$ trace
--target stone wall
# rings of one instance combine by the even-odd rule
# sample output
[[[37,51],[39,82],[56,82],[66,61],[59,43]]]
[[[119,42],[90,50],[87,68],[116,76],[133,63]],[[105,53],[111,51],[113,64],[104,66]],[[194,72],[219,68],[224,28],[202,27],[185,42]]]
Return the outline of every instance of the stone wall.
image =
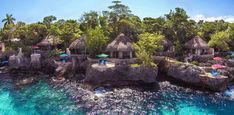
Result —
[[[194,58],[191,60],[201,62],[206,62],[210,60],[213,60],[214,56],[215,55],[197,55],[192,57]]]

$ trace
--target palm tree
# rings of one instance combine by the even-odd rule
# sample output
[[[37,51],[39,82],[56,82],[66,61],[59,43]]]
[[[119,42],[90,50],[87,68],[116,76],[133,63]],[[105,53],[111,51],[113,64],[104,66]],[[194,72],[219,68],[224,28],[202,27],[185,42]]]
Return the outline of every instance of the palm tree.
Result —
[[[16,20],[11,13],[10,15],[8,14],[6,14],[6,18],[1,21],[4,23],[4,27],[5,27],[10,24],[14,24],[15,19]]]

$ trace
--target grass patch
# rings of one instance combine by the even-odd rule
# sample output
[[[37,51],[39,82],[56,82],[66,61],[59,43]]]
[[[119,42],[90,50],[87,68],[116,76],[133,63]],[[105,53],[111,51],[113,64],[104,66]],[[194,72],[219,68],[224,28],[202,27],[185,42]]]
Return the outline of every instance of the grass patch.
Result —
[[[140,64],[134,63],[136,64],[131,64],[131,67],[140,67]]]

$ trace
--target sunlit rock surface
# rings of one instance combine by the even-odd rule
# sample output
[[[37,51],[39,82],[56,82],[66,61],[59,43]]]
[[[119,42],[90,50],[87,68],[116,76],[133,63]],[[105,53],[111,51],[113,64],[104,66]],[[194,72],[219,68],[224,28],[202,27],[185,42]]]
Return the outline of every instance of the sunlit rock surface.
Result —
[[[169,76],[181,81],[185,82],[192,85],[197,86],[205,87],[215,91],[218,91],[225,90],[227,86],[232,80],[232,78],[227,76],[223,75],[222,74],[216,77],[212,76],[209,72],[210,71],[206,71],[202,68],[198,66],[191,64],[184,63],[173,60],[163,59],[164,58],[158,59],[155,58],[155,60],[160,61],[159,67],[161,70],[163,72]]]
[[[99,85],[105,83],[112,83],[122,85],[120,84],[126,83],[126,85],[131,82],[135,82],[140,81],[146,83],[152,83],[156,82],[156,78],[158,73],[158,69],[155,67],[156,68],[150,67],[141,67],[143,66],[137,67],[133,67],[122,65],[114,65],[110,64],[106,66],[102,65],[94,64],[87,68],[85,82],[88,83]]]

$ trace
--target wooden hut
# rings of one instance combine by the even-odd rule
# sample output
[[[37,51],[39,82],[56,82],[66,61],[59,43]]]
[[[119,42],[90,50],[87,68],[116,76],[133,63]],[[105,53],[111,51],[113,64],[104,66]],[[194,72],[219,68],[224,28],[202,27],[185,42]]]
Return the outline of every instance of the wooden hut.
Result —
[[[44,39],[37,44],[38,47],[42,50],[51,50],[52,48],[52,44],[49,40],[45,38],[46,39]]]
[[[122,34],[118,35],[115,39],[115,40],[108,44],[107,48],[107,52],[109,52],[110,56],[110,58],[114,58],[125,59],[133,58],[135,54],[135,50],[131,43],[131,42],[130,38],[124,35],[125,34]]]
[[[189,41],[184,44],[185,47],[188,51],[190,54],[195,55],[204,55],[213,54],[212,48],[210,48],[206,42],[201,38],[197,36],[193,38]]]
[[[83,36],[77,39],[73,42],[70,44],[69,49],[70,50],[72,55],[75,55],[86,54],[86,47],[85,46],[86,38],[87,37]]]
[[[57,37],[52,35],[48,35],[47,37],[37,44],[37,46],[39,46],[41,50],[51,50],[52,48],[52,46],[56,46],[61,43],[61,42],[60,38]]]

